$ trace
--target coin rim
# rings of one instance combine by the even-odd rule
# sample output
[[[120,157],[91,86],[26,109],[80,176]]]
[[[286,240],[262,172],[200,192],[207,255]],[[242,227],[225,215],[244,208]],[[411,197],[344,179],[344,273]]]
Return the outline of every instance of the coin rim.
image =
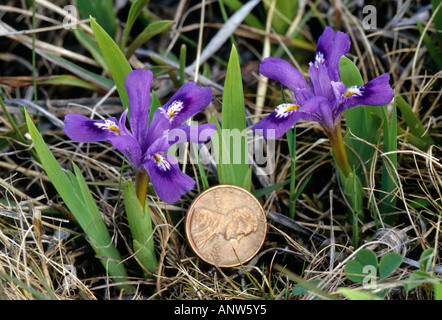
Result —
[[[198,195],[192,202],[187,211],[186,216],[186,226],[185,224],[186,237],[194,253],[200,258],[204,261],[212,265],[225,268],[231,267],[235,267],[246,263],[252,259],[258,252],[261,248],[265,240],[267,232],[267,220],[266,216],[265,211],[262,206],[257,199],[252,193],[245,189],[241,187],[234,185],[225,184],[223,185],[217,185],[209,188]],[[264,218],[264,236],[263,236],[260,244],[257,248],[255,252],[247,259],[237,263],[233,264],[217,264],[212,261],[209,261],[207,258],[203,257],[197,249],[190,232],[190,219],[193,215],[192,211],[193,211],[195,205],[202,196],[211,191],[219,188],[233,188],[249,194],[256,203],[257,203]]]

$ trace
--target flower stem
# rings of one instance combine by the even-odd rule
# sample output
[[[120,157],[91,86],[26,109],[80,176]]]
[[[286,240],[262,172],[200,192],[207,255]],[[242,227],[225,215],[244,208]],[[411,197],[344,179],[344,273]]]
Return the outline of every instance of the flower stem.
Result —
[[[350,173],[350,168],[348,162],[345,146],[343,142],[340,125],[333,127],[332,131],[326,130],[332,149],[333,154],[335,159],[335,161],[342,173],[346,176]]]
[[[146,197],[148,188],[149,180],[149,176],[147,172],[144,168],[142,168],[137,172],[135,182],[135,191],[136,195],[139,200],[142,207],[143,208],[145,207]]]
[[[348,162],[345,146],[343,142],[340,125],[333,126],[332,130],[326,130],[332,148],[332,152],[336,163],[339,169],[339,175],[344,194],[347,200],[349,206],[350,212],[349,218],[353,226],[353,233],[352,238],[353,246],[357,248],[359,241],[359,230],[358,219],[360,215],[363,216],[362,193],[362,186],[358,177],[353,171],[351,171]]]

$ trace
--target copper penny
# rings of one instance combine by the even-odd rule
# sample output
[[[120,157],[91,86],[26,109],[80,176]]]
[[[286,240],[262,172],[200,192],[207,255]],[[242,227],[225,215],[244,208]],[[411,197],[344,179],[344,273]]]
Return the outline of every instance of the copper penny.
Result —
[[[233,185],[219,185],[208,189],[199,195],[192,203],[188,211],[186,219],[186,232],[188,240],[193,250],[200,258],[209,263],[221,267],[233,267],[249,261],[258,251],[262,245],[266,235],[267,225],[265,212],[259,202],[251,193],[244,189]]]

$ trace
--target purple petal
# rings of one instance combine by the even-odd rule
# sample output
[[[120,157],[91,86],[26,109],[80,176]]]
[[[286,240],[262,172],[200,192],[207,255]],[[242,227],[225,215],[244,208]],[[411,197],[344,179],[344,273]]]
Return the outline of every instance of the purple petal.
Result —
[[[212,94],[210,87],[199,87],[196,82],[191,81],[183,85],[162,108],[165,111],[169,118],[171,128],[175,128],[183,125],[185,121],[205,108],[211,102]]]
[[[149,175],[153,186],[159,198],[168,203],[176,203],[181,197],[183,195],[194,188],[195,184],[194,180],[180,171],[176,158],[168,156],[163,153],[157,153],[147,157],[143,164]]]
[[[89,118],[82,115],[73,113],[70,113],[65,116],[64,124],[65,123],[64,133],[73,141],[82,142],[108,141],[112,138],[118,136],[120,132],[119,123],[116,118],[112,117],[107,119],[99,120],[93,120]]]
[[[323,63],[327,67],[330,80],[335,81],[339,81],[339,61],[343,55],[344,55],[350,50],[351,42],[348,34],[338,31],[335,33],[331,27],[327,26],[322,34],[318,40],[315,59],[315,63]]]
[[[316,121],[321,124],[325,128],[332,128],[334,124],[335,120],[333,110],[333,108],[328,99],[322,96],[318,96],[311,99],[305,104],[302,106],[302,110],[307,114],[310,115],[310,119],[303,119],[306,120],[311,120]]]
[[[139,142],[129,130],[125,126],[128,110],[126,109],[120,117],[119,121],[120,135],[109,138],[109,142],[114,146],[114,149],[118,150],[124,154],[129,160],[136,170],[142,165],[142,150]]]
[[[171,145],[169,141],[168,132],[168,130],[165,130],[162,135],[156,139],[153,143],[150,144],[145,154],[149,155],[157,153],[163,153],[168,151]]]
[[[332,104],[332,105],[336,105],[337,102],[341,99],[342,95],[345,91],[345,86],[343,82],[337,81],[339,82],[331,81],[331,84],[334,97]]]
[[[307,100],[313,96],[313,95],[302,73],[295,68],[288,62],[282,59],[272,57],[268,57],[261,63],[259,71],[265,76],[271,79],[275,80],[279,82],[283,85],[289,88],[294,94],[295,99],[295,103],[300,105],[304,104]]]
[[[124,125],[126,119],[127,109],[121,116],[119,121],[115,118],[110,118],[102,120],[92,120],[82,115],[72,113],[65,116],[65,126],[64,133],[71,139],[78,142],[84,142],[107,141],[111,143],[115,149],[122,152],[136,168],[141,165],[141,149],[138,141]]]
[[[125,87],[126,87],[129,100],[130,118],[131,129],[134,135],[138,140],[142,146],[145,141],[147,133],[149,112],[151,83],[153,78],[153,73],[149,70],[141,69],[132,71],[128,74],[125,80]]]
[[[300,110],[301,107],[293,104],[282,104],[276,107],[275,111],[261,120],[253,126],[253,130],[258,133],[262,133],[265,139],[277,139],[281,137],[297,122],[302,119],[308,119],[310,115],[307,114]]]
[[[142,160],[143,160],[141,147],[138,141],[134,136],[130,135],[121,135],[110,140],[115,149],[120,151],[125,155],[136,170],[142,165]]]
[[[339,110],[341,111],[359,106],[382,106],[388,104],[392,100],[394,96],[394,92],[389,83],[389,74],[385,73],[373,79],[367,83],[363,85],[358,87],[354,86],[346,89],[346,90],[342,96],[341,104],[339,106]]]
[[[147,132],[145,147],[146,149],[150,147],[156,140],[162,138],[167,131],[170,130],[170,120],[164,108],[158,108],[154,113],[150,126]]]
[[[333,101],[335,97],[333,91],[330,79],[328,73],[327,67],[320,63],[310,63],[309,74],[310,75],[309,82],[310,86],[313,91],[315,96],[321,96],[326,97],[329,101]]]
[[[206,142],[216,131],[216,124],[211,123],[207,124],[186,126],[175,128],[169,131],[168,135],[168,139],[171,145],[178,143],[187,142],[198,143],[198,144]]]

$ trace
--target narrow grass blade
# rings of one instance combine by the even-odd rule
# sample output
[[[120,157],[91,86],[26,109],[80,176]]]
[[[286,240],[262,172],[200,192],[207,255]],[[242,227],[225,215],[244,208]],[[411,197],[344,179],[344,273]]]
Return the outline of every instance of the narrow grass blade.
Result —
[[[437,41],[439,46],[440,50],[442,50],[442,1],[440,0],[432,0],[432,14],[435,14],[434,21],[435,28]]]
[[[248,13],[244,20],[245,23],[250,26],[261,30],[264,30],[264,26],[258,18],[252,13]],[[244,4],[241,1],[237,0],[223,0],[223,3],[231,9],[231,10],[236,11],[240,9]]]
[[[384,113],[383,136],[383,152],[388,153],[387,158],[382,165],[381,188],[380,197],[384,199],[379,206],[380,214],[386,214],[395,211],[395,207],[397,198],[392,194],[396,188],[397,180],[396,171],[397,173],[397,121],[396,104],[395,102],[390,122],[387,112],[386,107],[381,107]],[[393,221],[384,221],[389,224]]]
[[[37,74],[36,65],[36,35],[34,32],[32,35],[32,69],[33,79],[34,99],[35,104],[37,101],[37,87],[36,78]],[[36,27],[36,3],[34,0],[32,3],[32,28],[35,29]]]
[[[222,125],[223,129],[235,129],[242,130],[246,129],[244,98],[241,73],[238,54],[236,49],[233,45],[231,52],[227,70],[226,78],[224,86],[222,116]]]
[[[112,80],[104,77],[100,75],[94,73],[68,60],[48,52],[44,52],[45,58],[51,62],[71,72],[79,78],[85,81],[87,81],[99,88],[107,91],[111,89],[114,84]]]
[[[49,296],[48,296],[34,288],[29,285],[29,286],[24,282],[16,278],[11,276],[4,272],[0,269],[0,279],[13,283],[18,287],[23,288],[21,289],[28,292],[38,300],[49,300],[53,298]]]
[[[128,98],[126,89],[124,84],[127,75],[132,69],[129,63],[119,48],[113,40],[95,20],[92,17],[90,18],[91,26],[99,46],[105,58],[110,70],[120,96],[122,103],[125,108],[128,108]]]
[[[70,173],[71,181],[55,159],[26,111],[25,112],[26,122],[35,148],[46,173],[60,196],[68,208],[74,216],[86,234],[93,249],[100,258],[101,263],[115,282],[127,281],[127,274],[124,266],[121,262],[121,257],[113,243],[106,226],[88,188],[83,176],[76,166],[74,165],[76,176]],[[131,286],[123,285],[120,287],[128,290],[132,290]]]
[[[230,161],[229,151],[224,143],[222,131],[221,127],[219,123],[214,115],[212,115],[210,122],[215,123],[217,127],[216,134],[212,135],[211,140],[213,144],[215,160],[217,168],[218,180],[219,184],[228,184],[237,185],[237,182],[232,163]]]
[[[295,193],[296,177],[296,125],[294,125],[292,129],[289,129],[286,133],[291,162],[290,171],[290,196],[289,215],[293,220],[295,216],[295,203],[296,199],[294,197]],[[281,88],[281,102],[286,103],[285,95],[283,90]]]
[[[124,29],[121,41],[120,46],[121,51],[124,52],[125,46],[131,30],[136,20],[142,11],[142,9],[146,6],[149,1],[150,0],[134,0],[130,8]]]
[[[228,147],[229,156],[235,178],[236,185],[243,187],[250,185],[251,176],[247,174],[249,170],[248,157],[248,147],[246,127],[245,113],[244,96],[242,82],[241,72],[238,54],[236,49],[233,45],[231,52],[225,81],[222,106],[222,139]]]
[[[208,189],[209,187],[209,183],[205,172],[201,162],[200,159],[198,149],[198,144],[194,143],[191,143],[193,154],[197,161],[197,165],[200,176],[201,181],[203,189],[204,190]]]
[[[113,0],[76,0],[77,5],[82,19],[86,19],[90,16],[93,16],[103,28],[111,37],[113,39],[115,39],[117,28],[117,19],[114,11]]]
[[[424,250],[421,255],[419,259],[419,262],[420,268],[422,271],[429,272],[433,263],[433,262],[435,255],[435,250],[432,248],[427,248],[429,249]]]
[[[286,133],[288,143],[291,162],[290,171],[290,196],[289,215],[293,220],[295,216],[295,201],[294,197],[296,181],[296,127],[292,128],[294,129],[289,129]]]
[[[295,20],[299,5],[298,1],[288,0],[277,0],[275,6],[275,10],[274,15],[272,21],[272,27],[276,32],[277,34],[284,35],[287,31],[290,26],[290,22]],[[270,2],[263,1],[268,15],[268,9],[270,5]],[[283,15],[286,19],[280,16]]]
[[[154,112],[160,107],[162,106],[160,101],[158,97],[154,91],[152,91],[151,99],[149,107],[149,125],[152,120]]]
[[[17,125],[17,124],[7,109],[0,95],[0,102],[1,108],[7,119],[12,129],[11,131],[1,136],[4,138],[8,136],[14,137],[14,134],[18,139],[18,140],[25,144],[28,144],[28,142],[24,136],[26,128],[22,126],[21,127]],[[2,150],[5,145],[9,147],[10,143],[7,139],[2,140],[4,141],[0,141],[0,150]],[[30,150],[30,153],[34,159],[37,159],[37,155],[34,150]]]
[[[83,214],[89,211],[85,205],[78,196],[67,176],[47,147],[45,143],[26,111],[25,114],[29,132],[40,160],[44,168],[52,183],[62,198],[73,214],[76,213],[85,212],[75,217],[81,226],[82,225],[86,226],[90,216]]]
[[[424,33],[424,28],[420,22],[416,20],[416,23],[418,27],[419,32],[424,35],[423,36],[423,41],[431,58],[436,65],[439,69],[442,69],[442,58],[441,54],[437,51],[437,49],[435,45],[428,34],[427,33],[423,34]]]
[[[352,232],[352,243],[355,248],[359,246],[359,217],[364,218],[363,203],[363,188],[360,179],[355,173],[351,173],[349,178],[353,177],[351,184],[352,188],[351,196],[349,198],[351,202],[353,212],[352,219],[353,228]]]
[[[187,50],[187,46],[184,44],[182,44],[180,49],[179,64],[179,70],[180,82],[180,86],[182,86],[185,84],[186,80],[185,72],[186,62]]]
[[[49,77],[41,78],[37,78],[37,83],[40,85],[56,85],[71,86],[83,88],[93,91],[98,91],[99,88],[95,85],[89,82],[83,80],[71,75],[54,75]]]
[[[169,65],[162,57],[156,56],[151,56],[152,61],[158,66],[156,67],[152,67],[151,70],[154,74],[155,76],[159,76],[164,74],[168,74],[174,85],[176,87],[180,86],[180,84],[177,78],[176,73],[176,68],[172,66]],[[154,70],[158,68],[158,71]]]
[[[442,299],[442,282],[440,281],[434,283],[434,300],[439,301],[441,301]]]
[[[291,179],[288,179],[284,181],[279,183],[274,184],[270,186],[259,189],[254,192],[255,197],[260,197],[262,196],[270,193],[289,184],[290,184]],[[306,174],[313,168],[317,165],[323,161],[330,155],[326,154],[325,154],[319,158],[312,164],[301,172],[296,175],[295,179],[300,179]],[[298,187],[298,191],[295,193],[294,198],[295,200],[301,194],[303,189],[305,188],[304,184],[308,183],[311,177],[311,174],[309,177],[305,178],[305,179],[301,186]]]
[[[85,180],[80,170],[76,164],[72,163],[74,170],[76,180],[76,184],[79,188],[75,189],[78,196],[82,199],[88,210],[89,216],[93,221],[101,220],[101,214],[94,200]],[[74,181],[73,176],[72,176],[71,180]],[[108,233],[107,230],[106,228],[106,233]]]
[[[220,9],[221,14],[223,18],[225,24],[228,20],[228,15],[224,4],[224,0],[218,0],[218,2]],[[236,39],[235,41],[235,37],[232,33],[232,35],[230,35],[230,41],[232,45],[237,46]]]
[[[125,55],[128,59],[135,51],[137,49],[147,41],[154,36],[164,31],[170,27],[174,24],[174,21],[168,20],[163,20],[165,21],[160,21],[154,22],[148,25],[136,38],[131,44],[128,48],[125,54]]]
[[[359,239],[359,225],[358,218],[364,218],[363,203],[363,188],[360,180],[353,170],[346,176],[339,170],[340,175],[340,179],[345,197],[349,206],[350,213],[349,217],[352,225],[353,230],[352,237],[352,242],[354,247],[358,247]]]
[[[422,140],[427,144],[427,148],[435,143],[431,137],[408,103],[401,96],[397,96],[396,99],[397,106],[401,114],[410,130],[413,135]]]
[[[96,42],[94,41],[93,36],[84,32],[79,29],[75,29],[74,34],[81,45],[86,49],[87,49],[94,59],[105,71],[109,73],[109,68],[104,57],[99,48]]]
[[[373,294],[361,291],[358,291],[353,289],[345,288],[342,287],[337,289],[337,292],[341,294],[350,300],[383,300],[383,299]]]
[[[258,198],[265,195],[270,193],[289,184],[290,184],[290,179],[285,180],[285,181],[271,185],[272,186],[265,187],[255,191],[254,194],[254,196]]]
[[[23,135],[27,132],[27,128],[25,124],[21,124],[21,125],[14,127],[16,128],[5,132],[0,135],[0,151],[9,147],[10,147],[13,142],[13,141],[18,140],[22,142],[25,142],[26,140]]]
[[[305,178],[299,186],[296,191],[291,198],[291,200],[294,204],[295,203],[303,191],[306,186],[309,182],[312,177],[312,174],[311,174]]]
[[[22,76],[6,77],[2,77],[1,83],[13,87],[25,87],[32,86],[33,81],[36,81],[36,85],[50,85],[55,86],[59,85],[81,87],[89,90],[96,91],[100,89],[94,84],[83,80],[76,77],[72,75],[51,75],[53,76],[39,77],[35,78],[35,79],[31,76]]]

